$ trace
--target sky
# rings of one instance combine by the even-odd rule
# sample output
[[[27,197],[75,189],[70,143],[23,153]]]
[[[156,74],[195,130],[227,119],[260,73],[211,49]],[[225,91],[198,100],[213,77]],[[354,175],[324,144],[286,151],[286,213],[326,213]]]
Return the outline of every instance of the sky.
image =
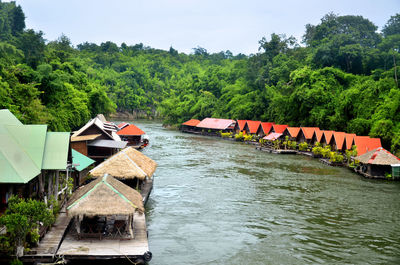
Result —
[[[171,46],[180,52],[191,53],[195,47],[202,47],[211,53],[229,50],[234,54],[242,53],[247,55],[258,52],[259,42],[263,36],[268,40],[272,33],[283,34],[287,36],[294,36],[299,42],[304,33],[306,24],[319,24],[322,17],[330,12],[340,15],[360,15],[370,20],[381,29],[392,15],[400,12],[400,0],[256,0],[114,0],[110,1],[100,0],[16,0],[17,5],[21,5],[26,17],[26,26],[36,31],[43,30],[45,39],[49,41],[56,40],[61,34],[65,34],[75,46],[86,41],[99,44],[103,42],[110,41],[120,44],[124,42],[128,45],[134,45],[140,43],[153,48],[168,50]]]

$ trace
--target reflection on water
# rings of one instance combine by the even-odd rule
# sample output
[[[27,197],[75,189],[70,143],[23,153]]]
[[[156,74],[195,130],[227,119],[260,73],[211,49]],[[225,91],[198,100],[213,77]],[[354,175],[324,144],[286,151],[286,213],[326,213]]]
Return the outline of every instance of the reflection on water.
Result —
[[[154,189],[148,204],[148,223],[150,248],[153,254],[152,264],[308,264],[312,263],[389,264],[400,264],[400,183],[365,180],[347,169],[328,167],[311,158],[297,155],[278,155],[256,151],[253,146],[207,137],[186,134],[163,128],[157,122],[137,121],[137,125],[150,135],[150,147],[142,151],[158,162]]]

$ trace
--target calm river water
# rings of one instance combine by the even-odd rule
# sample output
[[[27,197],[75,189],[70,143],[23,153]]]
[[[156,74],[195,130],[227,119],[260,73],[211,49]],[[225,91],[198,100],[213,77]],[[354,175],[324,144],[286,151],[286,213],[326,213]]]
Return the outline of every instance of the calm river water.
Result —
[[[276,155],[255,150],[253,146],[209,137],[197,136],[163,128],[159,122],[135,121],[150,137],[150,146],[143,152],[158,163],[154,189],[147,206],[147,212],[150,249],[154,255],[150,265],[164,264],[309,264],[313,263],[360,264],[400,264],[400,183],[366,180],[346,169],[326,166],[314,159],[297,155]]]

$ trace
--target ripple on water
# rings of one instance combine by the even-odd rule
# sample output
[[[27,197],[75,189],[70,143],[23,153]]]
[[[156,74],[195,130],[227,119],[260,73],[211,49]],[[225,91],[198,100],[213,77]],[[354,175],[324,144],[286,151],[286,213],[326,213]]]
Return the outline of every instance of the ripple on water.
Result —
[[[308,264],[312,263],[363,264],[399,264],[400,250],[400,183],[384,182],[365,180],[345,169],[328,167],[313,159],[296,155],[276,155],[257,151],[250,145],[181,133],[163,128],[155,122],[138,121],[137,125],[149,134],[151,146],[142,152],[158,162],[154,190],[147,206],[147,213],[150,249],[153,253],[151,264]]]

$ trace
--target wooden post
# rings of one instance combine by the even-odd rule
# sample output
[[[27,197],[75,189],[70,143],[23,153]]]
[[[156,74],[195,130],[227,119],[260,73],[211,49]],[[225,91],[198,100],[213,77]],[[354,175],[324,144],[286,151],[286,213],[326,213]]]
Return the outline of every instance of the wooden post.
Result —
[[[59,170],[56,170],[55,181],[55,191],[54,195],[56,200],[58,200],[59,183]]]
[[[55,173],[51,172],[50,172],[46,175],[48,175],[48,191],[47,195],[50,200],[52,193],[53,195],[53,174]]]
[[[44,178],[44,171],[42,171],[41,174],[40,173],[38,177],[39,181],[39,189],[38,194],[39,192],[39,198],[42,198],[43,197],[44,189],[44,182],[43,184],[44,180],[43,182]]]

